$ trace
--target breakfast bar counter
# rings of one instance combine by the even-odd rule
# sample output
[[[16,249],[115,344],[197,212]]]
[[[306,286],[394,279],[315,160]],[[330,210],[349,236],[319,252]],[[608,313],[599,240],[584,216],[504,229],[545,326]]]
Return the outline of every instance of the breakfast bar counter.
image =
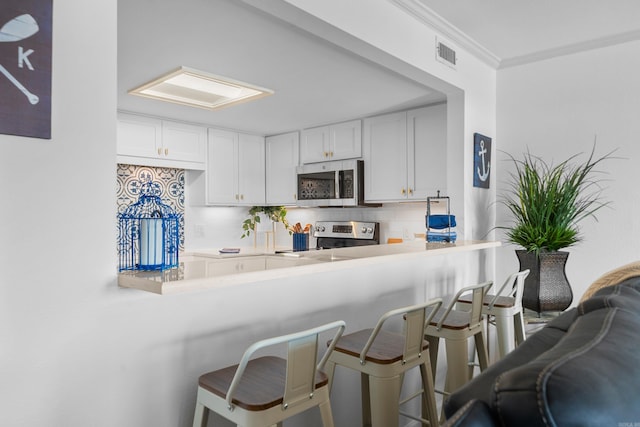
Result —
[[[221,254],[218,249],[212,250],[194,250],[181,256],[179,267],[162,271],[122,271],[117,278],[120,287],[138,289],[162,295],[219,288],[236,285],[288,278],[363,267],[374,264],[388,263],[420,257],[430,257],[493,248],[501,245],[498,241],[459,241],[455,243],[428,243],[421,240],[395,244],[387,244],[295,252],[278,253],[250,248],[240,250],[239,254]]]

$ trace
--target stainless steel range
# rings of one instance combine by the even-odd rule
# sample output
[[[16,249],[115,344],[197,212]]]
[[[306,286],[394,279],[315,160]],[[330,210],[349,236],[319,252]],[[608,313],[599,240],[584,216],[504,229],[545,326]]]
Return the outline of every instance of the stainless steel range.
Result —
[[[317,249],[324,249],[359,246],[370,245],[379,245],[379,223],[375,222],[341,221],[317,221],[314,230],[314,235],[317,239]]]

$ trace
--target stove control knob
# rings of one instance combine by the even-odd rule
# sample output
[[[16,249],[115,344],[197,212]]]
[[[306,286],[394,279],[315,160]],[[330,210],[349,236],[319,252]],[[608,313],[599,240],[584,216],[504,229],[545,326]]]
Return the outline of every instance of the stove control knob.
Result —
[[[317,227],[317,230],[321,232],[324,232],[325,231],[325,227],[324,226],[321,226]]]
[[[373,234],[373,228],[369,227],[367,229],[367,233],[371,234],[372,232]]]
[[[367,229],[366,227],[362,227],[361,229],[361,233],[367,233]]]

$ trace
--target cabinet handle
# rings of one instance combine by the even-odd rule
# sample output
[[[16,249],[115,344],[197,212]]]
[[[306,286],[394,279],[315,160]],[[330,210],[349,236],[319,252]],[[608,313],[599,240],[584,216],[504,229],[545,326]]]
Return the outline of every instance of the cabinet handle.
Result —
[[[409,190],[409,195],[413,195],[413,191],[410,187]]]
[[[328,152],[323,152],[324,157],[327,158],[329,154]]]
[[[329,154],[330,157],[333,157],[334,154],[333,151],[330,151]]]
[[[157,149],[158,155],[162,155],[162,148],[159,148]]]
[[[235,200],[239,200],[239,195],[237,194],[235,194]]]
[[[242,193],[240,196],[240,200],[244,200],[244,196]]]
[[[168,150],[169,152],[168,148],[165,148],[164,151],[165,155],[168,155]]]
[[[401,194],[404,195],[406,194],[406,191],[404,187],[403,187],[401,191]]]

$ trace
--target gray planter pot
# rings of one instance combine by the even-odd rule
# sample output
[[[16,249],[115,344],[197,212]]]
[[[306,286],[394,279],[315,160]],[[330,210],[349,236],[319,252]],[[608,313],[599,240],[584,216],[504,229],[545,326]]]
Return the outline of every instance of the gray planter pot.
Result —
[[[535,253],[517,249],[516,254],[520,263],[520,271],[529,269],[530,273],[525,280],[523,299],[523,307],[539,313],[549,311],[562,311],[569,307],[573,299],[573,293],[565,273],[565,266],[569,253],[564,251],[548,252],[541,252],[537,257]]]

